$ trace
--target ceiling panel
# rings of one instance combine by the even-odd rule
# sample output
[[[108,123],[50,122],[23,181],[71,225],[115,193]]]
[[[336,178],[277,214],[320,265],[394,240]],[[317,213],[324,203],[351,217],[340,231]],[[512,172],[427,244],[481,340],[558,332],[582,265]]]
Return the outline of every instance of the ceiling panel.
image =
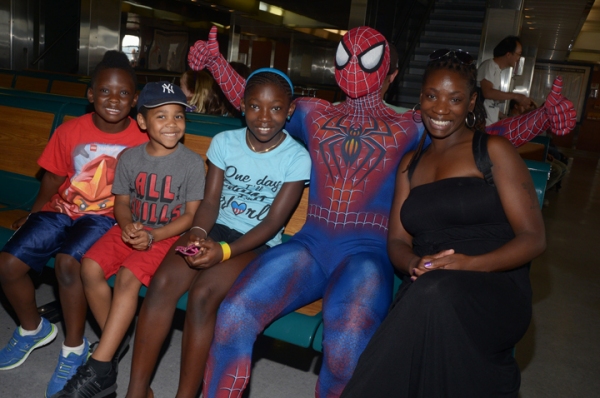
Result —
[[[524,4],[523,19],[521,34],[524,43],[528,45],[536,45],[538,49],[537,58],[543,60],[563,61],[567,60],[579,33],[594,4],[594,0],[525,0]],[[597,45],[600,50],[600,40],[596,40]]]
[[[600,63],[600,2],[594,4],[585,22],[582,27],[581,31],[575,41],[571,52],[568,59],[571,61],[584,61]]]

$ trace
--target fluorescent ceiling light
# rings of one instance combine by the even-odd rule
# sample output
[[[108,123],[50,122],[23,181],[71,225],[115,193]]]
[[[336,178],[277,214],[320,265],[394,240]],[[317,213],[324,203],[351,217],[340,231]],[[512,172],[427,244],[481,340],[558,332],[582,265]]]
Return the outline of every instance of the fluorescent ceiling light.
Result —
[[[275,15],[282,16],[283,14],[284,9],[263,2],[259,2],[259,10],[270,13]]]
[[[323,29],[331,33],[336,34],[342,36],[346,34],[347,32],[347,30],[343,30],[329,29]]]
[[[131,5],[137,7],[148,9],[152,10],[154,8],[140,4],[130,1],[123,1],[123,2]]]

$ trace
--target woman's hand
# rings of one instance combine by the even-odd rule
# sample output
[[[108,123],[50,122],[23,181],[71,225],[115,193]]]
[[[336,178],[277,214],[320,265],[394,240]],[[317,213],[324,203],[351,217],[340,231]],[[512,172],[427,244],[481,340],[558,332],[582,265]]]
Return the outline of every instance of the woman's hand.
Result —
[[[185,259],[188,264],[191,268],[202,269],[208,268],[217,264],[220,263],[223,257],[223,252],[220,244],[207,237],[206,239],[197,241],[190,239],[189,244],[195,244],[200,247],[200,251],[195,256],[186,256]]]
[[[432,255],[425,256],[419,259],[416,265],[412,268],[411,273],[411,280],[414,281],[420,276],[427,272],[437,269],[444,269],[448,265],[453,263],[449,261],[449,257],[456,256],[460,256],[467,257],[459,254],[455,256],[453,248],[448,250],[445,250]]]

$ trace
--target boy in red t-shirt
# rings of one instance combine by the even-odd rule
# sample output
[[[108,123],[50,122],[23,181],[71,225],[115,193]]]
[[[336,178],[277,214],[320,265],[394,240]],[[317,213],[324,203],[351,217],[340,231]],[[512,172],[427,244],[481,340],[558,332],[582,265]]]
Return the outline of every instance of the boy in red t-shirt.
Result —
[[[137,123],[128,116],[137,101],[135,73],[124,53],[109,50],[93,72],[87,99],[94,105],[94,112],[69,121],[58,127],[37,162],[45,171],[37,198],[28,217],[16,221],[12,226],[18,229],[0,252],[0,284],[21,324],[14,332],[10,341],[0,352],[0,370],[7,370],[20,366],[34,349],[52,342],[57,334],[56,326],[38,315],[33,282],[28,275],[30,268],[40,273],[50,257],[55,256],[55,268],[65,326],[65,338],[58,364],[46,390],[46,397],[50,397],[60,390],[80,365],[86,361],[89,351],[89,343],[84,334],[87,305],[80,275],[80,262],[83,255],[115,222],[113,215],[114,196],[111,192],[118,155],[125,149],[148,141],[147,136],[139,130]]]

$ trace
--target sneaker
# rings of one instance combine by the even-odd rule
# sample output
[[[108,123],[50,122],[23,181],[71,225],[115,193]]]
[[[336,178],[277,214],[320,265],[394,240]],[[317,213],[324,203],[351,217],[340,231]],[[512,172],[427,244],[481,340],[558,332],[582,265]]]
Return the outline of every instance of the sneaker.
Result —
[[[51,397],[54,398],[98,398],[105,397],[116,391],[117,387],[116,381],[117,375],[113,368],[106,376],[99,376],[89,362],[87,362],[78,368],[77,372],[66,384],[63,390]]]
[[[42,329],[37,335],[22,336],[19,332],[19,326],[14,332],[12,337],[6,346],[0,352],[0,370],[7,370],[15,368],[21,365],[28,357],[33,350],[48,344],[54,340],[58,331],[55,325],[42,317]]]
[[[83,339],[84,343],[84,349],[82,354],[78,355],[74,353],[70,353],[67,357],[62,356],[62,349],[61,351],[58,362],[50,381],[48,384],[45,394],[45,398],[49,398],[63,389],[67,381],[73,377],[79,367],[84,364],[87,360],[90,352],[88,340],[84,337]]]

